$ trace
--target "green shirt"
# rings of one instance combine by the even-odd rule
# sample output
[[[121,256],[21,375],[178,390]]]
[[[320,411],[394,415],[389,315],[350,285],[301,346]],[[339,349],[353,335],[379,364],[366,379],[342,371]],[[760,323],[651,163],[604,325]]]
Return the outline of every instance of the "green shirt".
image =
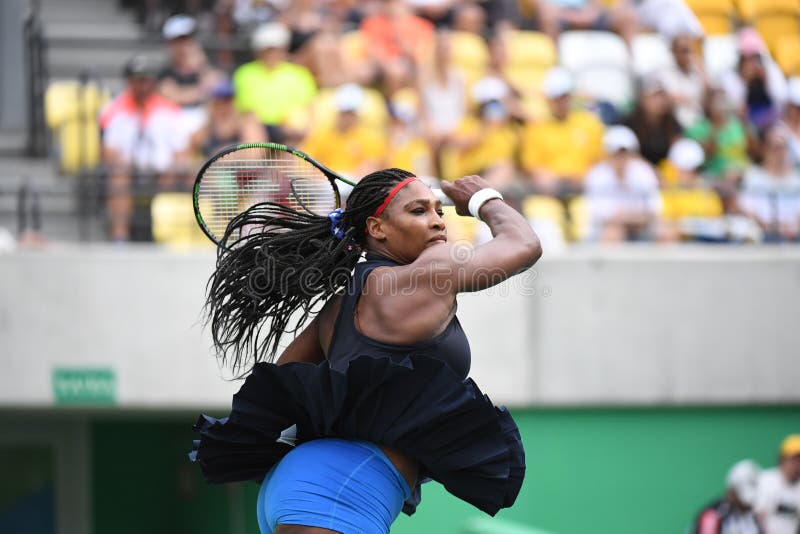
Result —
[[[291,111],[310,102],[315,95],[317,90],[314,78],[305,67],[283,61],[270,70],[263,62],[255,60],[245,64],[236,69],[233,75],[233,81],[235,92],[235,105],[240,112],[253,112],[263,124],[279,125]]]
[[[685,132],[686,136],[701,143],[706,143],[714,134],[716,146],[713,154],[708,155],[703,171],[708,174],[715,177],[721,177],[728,171],[732,169],[744,170],[749,164],[747,153],[747,135],[744,127],[738,119],[732,117],[720,128],[712,134],[712,125],[709,119],[703,119],[690,127]]]

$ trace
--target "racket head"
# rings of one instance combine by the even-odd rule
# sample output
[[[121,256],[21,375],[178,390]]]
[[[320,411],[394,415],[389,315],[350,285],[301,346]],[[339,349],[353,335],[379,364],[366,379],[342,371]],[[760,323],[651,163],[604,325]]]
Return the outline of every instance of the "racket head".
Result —
[[[193,204],[196,220],[205,234],[217,245],[221,245],[230,221],[255,204],[269,202],[324,217],[340,206],[341,198],[335,182],[337,175],[300,151],[278,143],[246,143],[231,146],[219,152],[206,162],[197,174],[193,190]],[[240,235],[230,235],[228,241],[235,241]]]

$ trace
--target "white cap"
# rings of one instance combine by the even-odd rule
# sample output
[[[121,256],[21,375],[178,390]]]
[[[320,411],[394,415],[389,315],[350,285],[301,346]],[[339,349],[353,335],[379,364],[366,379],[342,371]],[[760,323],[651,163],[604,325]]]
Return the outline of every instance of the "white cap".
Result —
[[[695,170],[701,166],[705,159],[705,155],[702,146],[694,140],[683,138],[674,143],[670,148],[668,154],[668,159],[671,164],[678,169],[686,171]]]
[[[174,15],[166,20],[162,29],[162,35],[164,39],[168,41],[182,37],[190,36],[194,34],[197,28],[196,20],[192,17],[187,15]]]
[[[358,111],[364,99],[364,91],[362,87],[354,83],[349,83],[339,87],[336,91],[335,96],[337,109],[341,112],[349,111],[354,112]]]
[[[557,66],[547,71],[542,82],[542,93],[548,98],[556,98],[572,92],[574,87],[573,77],[569,70],[563,67]]]
[[[603,136],[603,145],[606,152],[611,154],[621,150],[626,150],[632,152],[638,152],[640,148],[638,140],[634,132],[629,127],[622,125],[617,125],[608,127]]]
[[[488,102],[492,100],[501,100],[507,97],[510,92],[508,85],[502,79],[495,77],[485,77],[474,84],[472,91],[472,96],[475,102],[480,104]]]
[[[745,504],[752,506],[755,501],[760,467],[754,462],[750,460],[742,460],[731,467],[726,477],[726,488],[734,490],[738,498]]]
[[[271,48],[286,48],[290,41],[290,33],[287,27],[280,23],[272,22],[263,24],[257,27],[251,35],[251,48],[256,51]]]
[[[796,76],[792,76],[788,81],[788,100],[791,105],[796,106],[800,106],[800,79]]]

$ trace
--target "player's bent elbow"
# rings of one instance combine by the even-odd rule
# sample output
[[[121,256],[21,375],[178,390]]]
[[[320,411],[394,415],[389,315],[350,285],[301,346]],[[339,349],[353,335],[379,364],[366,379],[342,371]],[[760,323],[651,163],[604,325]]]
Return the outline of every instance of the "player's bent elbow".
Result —
[[[531,238],[526,240],[521,244],[522,250],[521,254],[523,258],[523,264],[526,269],[532,266],[541,258],[543,251],[539,238],[534,233]]]

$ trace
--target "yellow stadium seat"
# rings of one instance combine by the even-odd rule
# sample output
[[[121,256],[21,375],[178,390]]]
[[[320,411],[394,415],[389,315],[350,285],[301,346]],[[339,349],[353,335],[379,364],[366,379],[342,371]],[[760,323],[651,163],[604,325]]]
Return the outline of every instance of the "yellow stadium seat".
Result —
[[[581,241],[585,240],[589,237],[591,221],[587,203],[584,197],[580,196],[573,199],[568,203],[567,210],[569,217],[569,235],[572,240],[577,241]]]
[[[53,82],[45,92],[45,120],[48,127],[53,131],[60,155],[59,164],[61,172],[68,174],[75,174],[82,169],[95,167],[99,164],[101,155],[100,132],[97,118],[101,108],[110,98],[108,92],[103,90],[96,84],[82,85],[73,81]]]
[[[756,18],[754,22],[754,26],[764,40],[772,54],[776,56],[778,45],[780,40],[786,37],[792,36],[800,38],[800,26],[796,15],[767,15]]]
[[[489,52],[488,47],[484,39],[480,36],[471,32],[456,31],[451,34],[450,39],[450,49],[452,63],[464,76],[468,85],[471,85],[483,77],[489,64]]]
[[[718,35],[731,33],[734,28],[734,20],[736,13],[732,0],[687,0],[687,4],[697,16],[707,35]]]
[[[535,227],[536,221],[548,221],[554,224],[560,231],[562,240],[566,234],[566,214],[563,204],[558,200],[554,198],[545,196],[532,195],[523,199],[522,204],[522,212],[528,220],[532,222]]]
[[[384,97],[378,90],[370,88],[364,88],[364,98],[358,110],[358,115],[367,126],[381,130],[385,128],[388,120],[388,114]],[[313,125],[330,125],[336,120],[337,110],[336,105],[335,88],[325,88],[318,93],[311,105],[311,119]]]
[[[786,76],[795,76],[800,75],[800,35],[784,35],[779,38],[776,43],[775,60],[781,68]]]
[[[505,47],[507,60],[503,70],[505,75],[514,88],[523,93],[537,92],[545,72],[557,62],[557,55],[556,48],[550,37],[543,33],[531,31],[508,31],[503,34],[503,42]]]
[[[170,192],[156,194],[151,204],[152,231],[154,242],[171,246],[182,247],[213,246],[212,242],[203,233],[196,221],[193,209],[191,193],[178,193]]]
[[[743,20],[747,22],[751,21],[763,15],[786,14],[793,14],[797,15],[800,11],[800,0],[737,0],[737,4],[738,12]]]
[[[474,242],[480,222],[471,217],[466,217],[460,216],[455,212],[455,208],[451,206],[443,206],[444,217],[449,242],[465,241]]]

